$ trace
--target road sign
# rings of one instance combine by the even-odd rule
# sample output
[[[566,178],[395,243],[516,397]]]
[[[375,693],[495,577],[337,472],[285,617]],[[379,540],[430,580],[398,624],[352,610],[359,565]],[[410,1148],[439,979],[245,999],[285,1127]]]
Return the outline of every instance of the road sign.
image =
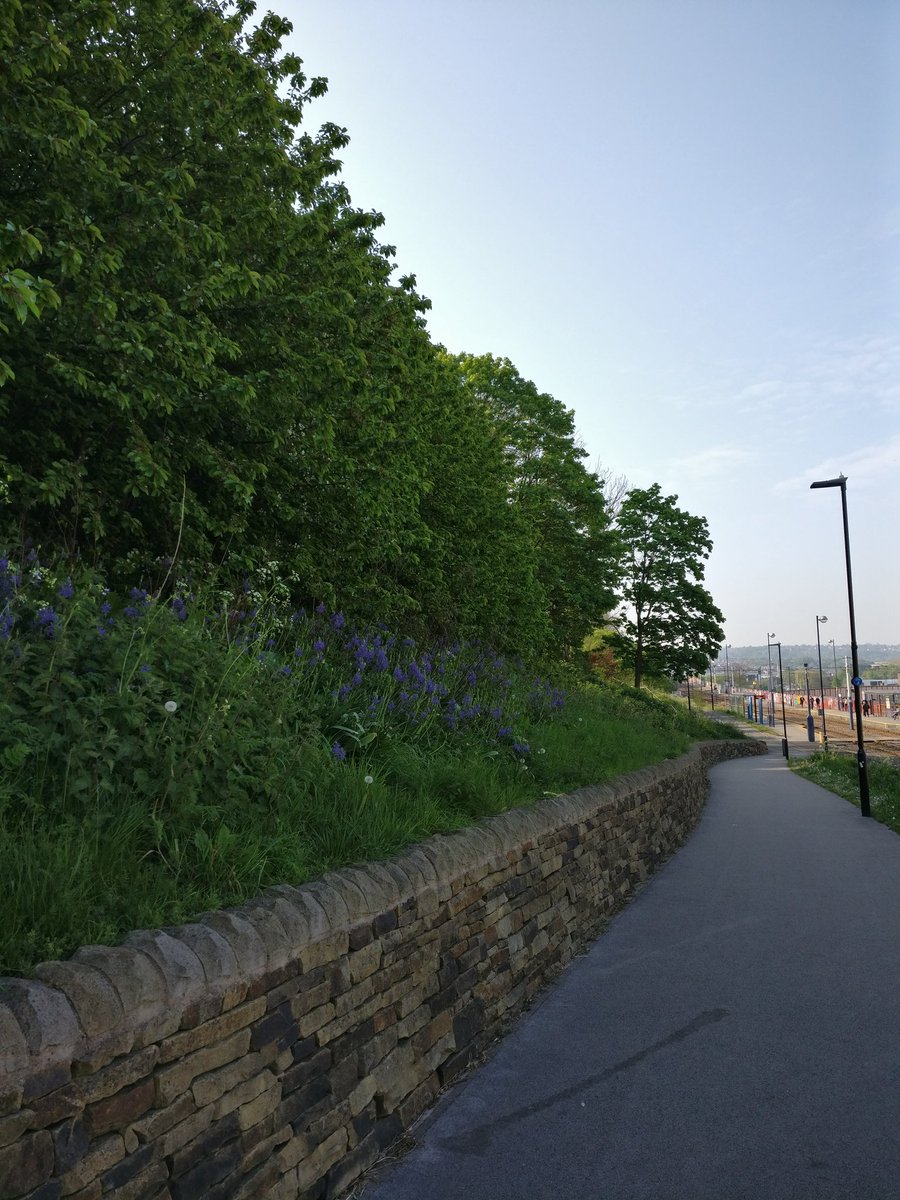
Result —
[[[851,681],[851,682],[854,687],[858,687],[862,686],[863,681],[859,676],[854,676]]]

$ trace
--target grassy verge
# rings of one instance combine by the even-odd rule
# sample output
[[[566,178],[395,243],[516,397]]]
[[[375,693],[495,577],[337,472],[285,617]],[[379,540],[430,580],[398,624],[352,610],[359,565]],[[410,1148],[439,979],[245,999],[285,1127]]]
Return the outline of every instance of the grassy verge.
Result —
[[[23,973],[40,960],[64,957],[81,944],[113,942],[129,930],[178,923],[210,908],[241,902],[276,882],[303,882],[336,865],[386,857],[423,837],[683,753],[693,739],[731,734],[662,700],[625,688],[601,687],[469,645],[422,646],[384,630],[350,630],[340,613],[285,612],[251,594],[194,596],[182,588],[164,600],[137,589],[119,599],[89,576],[72,581],[36,563],[0,561],[0,890],[5,918],[0,933],[0,974]]]
[[[858,768],[855,758],[834,754],[818,753],[798,761],[792,761],[791,765],[797,773],[859,806]],[[900,834],[900,770],[888,762],[881,762],[868,758],[867,763],[870,794],[870,810],[872,816]]]

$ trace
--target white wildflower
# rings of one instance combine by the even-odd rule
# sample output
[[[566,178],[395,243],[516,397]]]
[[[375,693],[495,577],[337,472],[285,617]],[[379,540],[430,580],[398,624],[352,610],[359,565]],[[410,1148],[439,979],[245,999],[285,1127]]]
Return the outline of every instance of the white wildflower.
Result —
[[[165,702],[164,707],[165,711],[170,714],[175,713],[178,706],[176,702],[171,700]]]

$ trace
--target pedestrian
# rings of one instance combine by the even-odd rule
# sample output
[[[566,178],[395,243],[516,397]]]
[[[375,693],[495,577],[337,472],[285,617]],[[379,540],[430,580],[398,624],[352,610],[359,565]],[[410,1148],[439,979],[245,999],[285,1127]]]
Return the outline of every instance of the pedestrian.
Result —
[[[870,713],[870,705],[867,699],[863,701],[863,712],[864,716],[868,717]]]

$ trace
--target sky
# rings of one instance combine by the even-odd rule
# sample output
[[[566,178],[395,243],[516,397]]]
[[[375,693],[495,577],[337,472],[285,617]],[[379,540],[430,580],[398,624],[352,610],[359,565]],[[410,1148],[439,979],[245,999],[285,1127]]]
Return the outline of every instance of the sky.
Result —
[[[429,334],[450,351],[508,357],[524,377],[571,409],[587,460],[643,488],[657,482],[683,509],[707,519],[714,546],[704,581],[726,618],[726,641],[735,646],[764,644],[770,632],[786,644],[815,644],[817,614],[829,617],[821,637],[849,643],[849,607],[839,489],[810,491],[810,481],[846,475],[857,641],[900,644],[900,8],[895,0],[300,0],[261,0],[295,26],[285,46],[301,55],[307,75],[328,77],[329,93],[306,109],[309,128],[331,120],[350,132],[341,174],[356,207],[385,214],[381,240],[395,247],[399,274],[414,273],[419,291],[430,299]]]

